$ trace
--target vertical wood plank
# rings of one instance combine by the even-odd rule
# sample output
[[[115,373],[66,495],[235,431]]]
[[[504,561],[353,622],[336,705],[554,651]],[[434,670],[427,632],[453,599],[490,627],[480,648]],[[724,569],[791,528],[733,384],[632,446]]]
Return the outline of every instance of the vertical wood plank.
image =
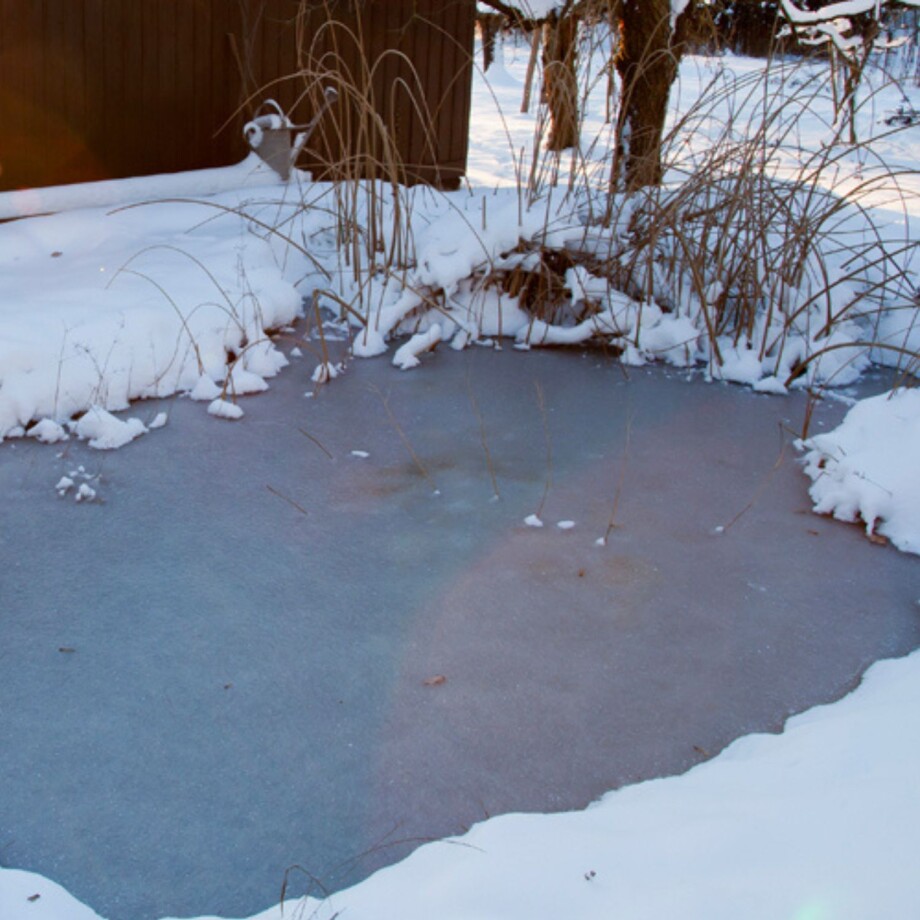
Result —
[[[118,176],[127,160],[124,144],[125,140],[121,129],[125,118],[125,68],[124,37],[125,21],[123,0],[105,0],[103,11],[103,29],[100,52],[104,84],[104,101],[101,106],[103,127],[102,139],[104,160],[112,175]]]
[[[72,129],[80,135],[82,143],[82,127],[85,120],[86,96],[85,75],[83,63],[84,45],[84,4],[81,0],[63,3],[61,12],[64,34],[64,59],[62,63],[65,75],[64,106],[65,117]]]
[[[159,72],[162,38],[159,27],[158,0],[134,0],[140,12],[140,29],[143,47],[142,64],[137,75],[141,112],[145,123],[142,131],[145,171],[152,172],[161,172],[163,157],[160,133],[164,130],[165,108],[163,104]]]
[[[25,107],[29,92],[28,69],[28,33],[25,21],[17,15],[17,0],[0,0],[0,15],[2,22],[0,30],[0,114],[5,129],[0,135],[0,187],[6,189],[20,187],[25,183],[22,179],[27,158],[24,142],[27,137]]]
[[[149,40],[144,34],[144,0],[120,0],[120,18],[119,31],[107,30],[111,41],[120,46],[120,54],[116,56],[121,70],[121,88],[118,106],[112,113],[119,154],[117,169],[120,176],[155,171],[157,164],[156,152],[157,140],[152,130],[153,124],[147,111],[148,100],[145,94],[146,85],[144,75],[149,66],[148,55]]]
[[[194,97],[197,90],[194,77],[195,68],[194,63],[196,54],[193,3],[188,0],[177,0],[175,7],[175,33],[176,37],[175,74],[175,90],[170,115],[171,123],[168,129],[173,135],[172,156],[169,165],[169,171],[193,168],[199,165],[195,152],[199,127],[194,118]]]
[[[176,80],[177,62],[176,0],[156,0],[158,52],[157,57],[158,118],[158,145],[162,167],[177,162],[176,150],[177,146],[175,129],[168,123],[178,92]]]
[[[106,85],[103,56],[104,34],[104,0],[84,0],[84,25],[83,64],[85,95],[85,129],[84,136],[92,158],[93,179],[106,176],[105,159],[105,135],[104,112],[106,104]]]
[[[24,175],[34,174],[42,176],[47,172],[46,154],[47,138],[42,128],[42,115],[45,103],[44,84],[43,78],[45,65],[43,21],[44,0],[33,0],[19,10],[24,28],[23,65],[22,125],[25,139],[30,143],[32,156],[23,165]]]
[[[211,70],[212,52],[212,26],[210,14],[212,4],[197,2],[193,6],[194,26],[194,43],[195,47],[192,78],[194,83],[192,113],[192,119],[195,127],[193,153],[194,161],[198,167],[210,166],[210,154],[211,136],[219,126],[215,120],[211,89],[214,78]]]

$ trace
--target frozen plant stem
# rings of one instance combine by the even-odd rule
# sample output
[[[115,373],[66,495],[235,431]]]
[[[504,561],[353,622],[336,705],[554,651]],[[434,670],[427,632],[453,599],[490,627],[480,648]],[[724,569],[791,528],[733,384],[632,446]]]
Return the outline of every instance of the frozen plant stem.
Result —
[[[483,449],[495,499],[500,499],[500,494],[498,486],[497,479],[488,443],[485,429],[483,416],[474,392],[470,378],[469,373],[467,375],[467,388],[472,408],[479,424],[480,438]]]
[[[298,428],[298,431],[306,437],[318,447],[330,460],[334,460],[334,456],[322,443],[319,439],[302,428]]]
[[[717,531],[721,534],[727,532],[736,522],[754,506],[771,482],[773,477],[784,462],[787,443],[782,424],[780,424],[779,429],[781,444],[779,453],[772,467],[766,474],[755,491],[751,499],[730,521]]]
[[[616,519],[627,467],[631,435],[632,417],[630,413],[627,418],[625,433],[625,441],[620,464],[620,468],[615,489],[611,511],[606,529],[601,542],[605,546],[611,533],[616,527]]]
[[[280,498],[289,504],[306,517],[309,513],[299,504],[270,485],[266,485],[266,489],[272,494]]]
[[[552,483],[553,464],[552,449],[544,395],[542,387],[538,381],[534,380],[537,402],[541,417],[546,449],[546,464],[547,470],[544,491],[536,512],[537,518],[542,518],[543,511]]]
[[[320,340],[323,364],[328,367],[330,363],[321,314],[320,313],[318,292],[315,290],[312,296],[312,301],[317,328]]]
[[[421,461],[414,449],[405,432],[393,413],[389,405],[388,399],[377,386],[370,387],[379,397],[389,420],[394,429],[397,433],[416,467],[422,475],[431,486],[434,494],[440,494],[436,484]]]

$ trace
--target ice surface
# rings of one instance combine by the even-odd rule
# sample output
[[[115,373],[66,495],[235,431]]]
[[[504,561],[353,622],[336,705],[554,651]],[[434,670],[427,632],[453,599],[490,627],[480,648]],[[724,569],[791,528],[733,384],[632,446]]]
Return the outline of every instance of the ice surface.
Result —
[[[302,400],[303,381],[288,373],[249,405],[244,426],[218,425],[189,400],[171,402],[169,426],[126,451],[100,455],[71,440],[66,459],[28,439],[7,450],[0,471],[7,525],[17,538],[0,544],[3,595],[0,735],[17,743],[0,747],[5,793],[0,799],[4,863],[48,874],[104,917],[141,920],[200,915],[247,916],[278,902],[285,868],[299,864],[337,891],[415,847],[399,840],[453,835],[490,814],[576,809],[636,779],[683,772],[747,732],[777,730],[787,715],[846,692],[869,660],[906,652],[919,642],[914,558],[867,544],[858,530],[810,515],[805,482],[790,450],[776,472],[779,427],[805,415],[802,396],[779,400],[647,370],[629,374],[601,355],[473,349],[438,356],[439,367],[402,375],[387,362],[357,362],[316,400]],[[610,883],[612,868],[593,856],[618,840],[597,827],[591,808],[583,850],[576,826],[563,825],[585,893],[669,890]],[[515,882],[522,869],[511,839],[496,846],[489,890],[540,916]],[[93,488],[100,458],[105,461],[105,505],[64,502],[47,486],[64,474]],[[415,878],[398,907],[426,902],[473,868],[436,861],[429,889]],[[552,530],[522,527],[546,489],[546,449],[533,378],[541,384],[553,453],[553,480],[542,513]],[[702,819],[687,832],[697,842],[658,864],[680,867],[705,854]],[[468,387],[473,386],[501,496],[496,503]],[[302,427],[338,459],[360,444],[373,462],[336,462],[299,431]],[[383,391],[427,477],[379,408]],[[813,418],[833,430],[848,407],[824,402]],[[775,879],[773,851],[753,851],[745,861]],[[624,456],[628,459],[608,545],[594,545],[608,529]],[[718,784],[726,809],[747,817],[726,782]],[[309,883],[295,870],[287,896],[302,894]],[[568,888],[569,862],[546,882]],[[552,538],[559,520],[578,521],[562,540]],[[717,541],[710,531],[750,507]],[[841,763],[858,769],[860,748],[849,747]],[[746,798],[772,811],[780,798]],[[442,687],[423,686],[431,674],[448,678]],[[702,814],[712,814],[716,799],[700,798]],[[847,880],[876,876],[840,871]]]

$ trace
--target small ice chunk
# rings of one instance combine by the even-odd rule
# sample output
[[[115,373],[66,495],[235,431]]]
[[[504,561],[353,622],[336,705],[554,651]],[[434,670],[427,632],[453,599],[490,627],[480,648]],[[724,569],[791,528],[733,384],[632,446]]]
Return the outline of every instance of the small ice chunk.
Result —
[[[536,528],[540,528],[544,526],[542,521],[537,514],[531,514],[526,517],[524,521],[525,525]]]
[[[569,530],[575,527],[575,522],[571,520],[562,520],[557,523],[557,527],[562,530]]]
[[[48,418],[44,418],[27,431],[28,436],[35,438],[44,443],[54,443],[67,440],[69,437],[63,427],[58,423]]]
[[[165,426],[169,417],[166,412],[159,412],[155,417],[152,422],[149,423],[147,427],[152,430],[160,428]]]
[[[364,459],[369,458],[370,454],[366,451],[357,449],[355,449],[350,452],[352,456]]]
[[[295,347],[291,349],[290,354],[291,357],[301,357],[303,353],[301,349],[295,346]]]
[[[595,540],[595,545],[600,546],[606,546],[607,542],[606,537],[602,536]]]
[[[208,413],[217,417],[230,420],[236,420],[242,417],[244,414],[243,410],[237,405],[226,400],[218,398],[211,402],[207,409]]]
[[[74,498],[77,502],[86,501],[92,501],[96,496],[96,491],[86,483],[84,482],[79,487]]]
[[[62,476],[55,487],[59,494],[62,495],[66,494],[68,490],[74,486],[74,480],[67,476]]]

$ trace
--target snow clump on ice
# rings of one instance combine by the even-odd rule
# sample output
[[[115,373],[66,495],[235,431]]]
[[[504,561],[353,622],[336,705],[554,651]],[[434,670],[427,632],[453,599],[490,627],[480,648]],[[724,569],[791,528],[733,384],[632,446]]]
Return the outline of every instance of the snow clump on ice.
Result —
[[[811,437],[799,445],[808,450],[805,459],[805,472],[813,480],[810,491],[816,513],[829,514],[842,521],[863,521],[868,535],[879,534],[888,538],[902,551],[920,554],[920,390],[899,389],[882,395],[860,401],[850,409],[842,424],[833,431]]]
[[[102,450],[117,449],[149,431],[137,417],[121,420],[100,406],[94,405],[72,425],[73,432],[80,438],[89,441],[89,447]]]

